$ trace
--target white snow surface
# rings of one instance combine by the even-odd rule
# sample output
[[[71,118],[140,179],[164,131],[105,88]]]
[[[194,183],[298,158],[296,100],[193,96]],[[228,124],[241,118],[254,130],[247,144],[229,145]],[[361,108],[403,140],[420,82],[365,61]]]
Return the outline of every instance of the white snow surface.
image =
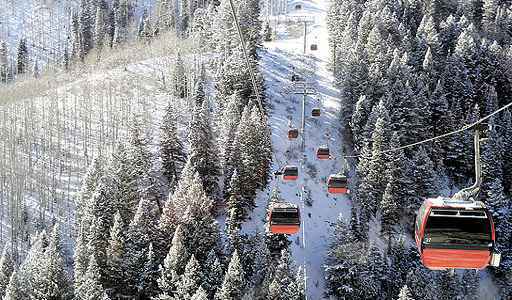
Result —
[[[280,189],[282,200],[298,204],[301,209],[301,228],[298,234],[290,236],[292,254],[296,264],[305,267],[307,279],[306,288],[308,299],[325,299],[324,272],[324,263],[332,227],[340,214],[347,220],[350,216],[351,204],[347,196],[331,195],[327,193],[326,180],[329,174],[340,172],[341,166],[340,156],[343,148],[343,141],[340,131],[341,122],[337,116],[340,106],[338,91],[333,85],[332,72],[327,69],[329,60],[327,27],[325,22],[328,2],[323,0],[289,2],[288,11],[295,16],[302,15],[313,16],[314,23],[308,25],[307,54],[303,54],[303,36],[290,36],[288,30],[290,25],[280,24],[277,29],[277,40],[263,44],[267,48],[260,52],[261,58],[261,70],[265,81],[267,100],[270,104],[269,121],[272,132],[273,156],[273,171],[289,164],[300,166],[300,160],[304,154],[305,161],[299,171],[299,179],[294,182],[283,182],[279,177],[272,180],[266,190],[259,193],[256,202],[258,206],[252,213],[249,220],[244,224],[242,230],[246,233],[265,230],[266,214],[266,207],[272,188],[277,185]],[[305,76],[318,95],[307,96],[305,114],[305,153],[301,151],[300,138],[290,142],[287,137],[290,117],[293,125],[300,129],[302,109],[301,105],[302,95],[295,94],[291,77],[293,66],[300,76]],[[335,159],[324,161],[316,159],[315,150],[319,146],[327,144]],[[305,189],[304,198],[309,197],[312,202],[312,206],[305,205],[300,196],[301,186]],[[312,107],[321,107],[321,117],[311,117]],[[294,9],[296,3],[302,3],[302,14]],[[318,51],[310,51],[310,44],[318,44]],[[288,15],[285,19],[292,19]]]

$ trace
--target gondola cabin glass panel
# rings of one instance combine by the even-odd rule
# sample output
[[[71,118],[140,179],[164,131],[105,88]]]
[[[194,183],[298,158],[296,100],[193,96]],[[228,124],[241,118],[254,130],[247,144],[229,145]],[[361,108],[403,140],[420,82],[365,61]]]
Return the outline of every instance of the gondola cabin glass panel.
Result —
[[[271,207],[269,214],[269,218],[270,232],[274,234],[296,234],[300,229],[300,212],[298,206],[291,204],[284,204],[283,206],[279,206]]]
[[[329,193],[334,194],[345,194],[349,192],[348,187],[348,182],[347,177],[339,174],[334,174],[336,175],[330,175],[327,182],[328,190]]]
[[[428,268],[436,270],[449,269],[482,269],[490,265],[493,258],[493,252],[495,245],[495,238],[494,225],[490,214],[482,202],[455,202],[445,197],[443,201],[438,198],[426,200],[419,210],[415,228],[416,243],[421,256],[422,263]]]
[[[283,171],[283,180],[288,181],[293,181],[297,179],[298,177],[298,167],[294,166],[286,166]]]
[[[298,137],[299,131],[297,128],[291,128],[293,129],[289,129],[288,134],[288,138],[291,139],[296,139]]]
[[[315,117],[319,117],[321,114],[320,108],[316,107],[312,109],[312,116]]]
[[[316,154],[317,158],[321,160],[326,160],[330,159],[330,152],[329,148],[325,146],[322,146],[317,149]]]

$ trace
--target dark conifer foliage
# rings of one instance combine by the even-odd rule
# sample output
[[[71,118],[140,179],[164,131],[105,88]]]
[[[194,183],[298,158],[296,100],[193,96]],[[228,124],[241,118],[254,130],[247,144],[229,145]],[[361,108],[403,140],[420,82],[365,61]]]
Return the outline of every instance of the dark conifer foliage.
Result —
[[[17,53],[17,66],[16,71],[17,69],[17,74],[23,74],[27,72],[29,68],[29,56],[26,39],[22,38],[19,43]]]
[[[359,155],[352,197],[353,207],[352,235],[362,235],[366,241],[371,219],[380,219],[381,233],[389,243],[386,260],[392,260],[403,266],[408,249],[398,250],[389,237],[397,236],[396,230],[409,234],[419,205],[426,197],[448,196],[447,188],[460,189],[474,181],[473,134],[472,129],[437,141],[380,155],[381,151],[399,147],[458,129],[510,102],[510,76],[505,75],[510,69],[510,32],[504,24],[510,4],[498,1],[441,1],[405,2],[373,0],[375,1],[332,1],[328,16],[330,50],[335,57],[333,64],[335,80],[341,92],[341,120],[345,128],[350,130],[355,152]],[[464,277],[470,283],[461,291],[454,291],[453,286],[460,279],[443,274],[435,279],[419,267],[411,266],[414,271],[406,275],[402,269],[399,277],[389,274],[383,277],[393,278],[398,284],[390,289],[385,280],[377,284],[367,277],[362,289],[354,278],[360,271],[357,267],[367,268],[376,263],[350,256],[350,240],[330,253],[327,268],[328,292],[341,298],[364,298],[370,295],[355,295],[357,288],[369,293],[379,293],[379,288],[386,290],[386,298],[415,299],[455,299],[459,294],[466,298],[477,285],[479,278]],[[489,138],[482,148],[483,182],[480,199],[485,202],[493,213],[498,239],[509,238],[511,230],[509,223],[511,190],[510,186],[510,112],[506,111],[490,119]],[[505,295],[508,291],[504,273],[497,271],[494,279]],[[440,291],[434,291],[419,283],[436,281]],[[510,251],[510,243],[503,240],[499,243],[504,251]],[[371,252],[371,245],[365,247]]]

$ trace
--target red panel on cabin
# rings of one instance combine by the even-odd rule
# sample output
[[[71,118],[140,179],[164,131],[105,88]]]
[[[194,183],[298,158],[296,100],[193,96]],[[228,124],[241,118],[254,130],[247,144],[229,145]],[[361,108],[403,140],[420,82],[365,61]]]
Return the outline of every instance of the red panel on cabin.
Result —
[[[292,181],[297,180],[298,176],[287,175],[283,175],[283,180],[288,181]]]
[[[271,233],[276,234],[295,234],[299,232],[300,228],[300,226],[298,225],[271,225],[270,228]]]
[[[328,187],[328,192],[334,194],[347,194],[348,192],[348,188],[334,187]]]
[[[448,249],[442,249],[424,248],[421,256],[422,262],[427,268],[435,270],[452,269],[484,269],[489,265],[491,258],[491,253],[487,250],[470,250]]]

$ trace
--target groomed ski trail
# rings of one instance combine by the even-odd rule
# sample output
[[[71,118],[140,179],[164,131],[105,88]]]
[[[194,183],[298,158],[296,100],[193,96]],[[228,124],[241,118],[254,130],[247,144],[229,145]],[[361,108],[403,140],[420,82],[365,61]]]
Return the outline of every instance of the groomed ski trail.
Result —
[[[303,52],[303,23],[287,24],[282,23],[277,26],[277,40],[263,44],[265,48],[261,53],[261,69],[265,82],[267,98],[270,107],[269,114],[269,122],[272,132],[273,158],[273,172],[288,164],[300,166],[300,160],[304,154],[303,166],[299,170],[299,179],[294,182],[283,182],[279,177],[272,179],[266,190],[258,194],[256,202],[258,206],[252,213],[249,220],[243,225],[243,232],[265,232],[266,206],[272,190],[277,184],[284,201],[298,204],[301,210],[301,228],[298,234],[290,236],[291,243],[291,252],[297,267],[301,265],[305,267],[307,278],[306,287],[308,300],[325,299],[324,265],[332,227],[340,214],[347,220],[350,216],[351,205],[347,196],[334,196],[327,193],[326,181],[329,174],[340,172],[343,141],[340,132],[341,123],[339,119],[339,91],[334,87],[332,74],[327,68],[329,59],[326,17],[328,2],[324,0],[288,2],[288,16],[280,18],[292,20],[293,16],[307,16],[314,21],[308,27],[306,56]],[[290,117],[294,126],[300,129],[302,109],[302,95],[295,94],[291,77],[293,67],[300,76],[306,76],[312,87],[317,90],[317,95],[307,96],[305,112],[305,152],[301,151],[301,137],[291,142],[287,137]],[[316,147],[327,143],[335,159],[324,161],[316,159]],[[311,206],[305,205],[300,196],[300,190],[303,185],[305,190],[304,197],[310,199]],[[311,117],[311,109],[318,106],[321,108],[321,117]],[[310,44],[318,44],[318,51],[310,51]],[[302,4],[303,10],[294,10],[295,4]],[[271,21],[271,25],[275,29],[275,21]]]

